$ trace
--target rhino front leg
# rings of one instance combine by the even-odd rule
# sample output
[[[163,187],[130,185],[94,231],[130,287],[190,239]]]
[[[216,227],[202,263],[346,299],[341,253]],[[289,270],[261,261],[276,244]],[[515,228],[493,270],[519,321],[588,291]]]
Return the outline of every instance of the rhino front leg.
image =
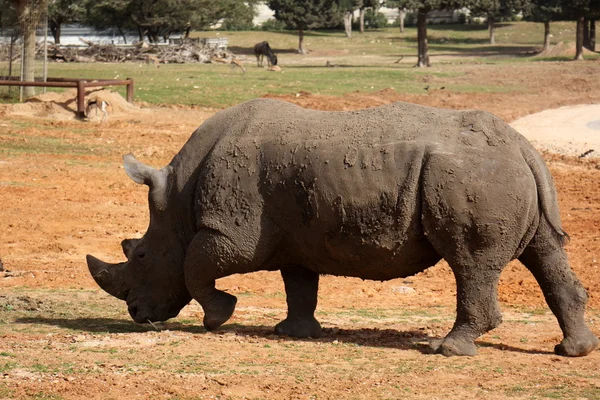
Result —
[[[215,279],[231,274],[233,260],[236,260],[236,248],[227,237],[211,230],[202,230],[196,234],[188,248],[185,263],[185,276],[186,286],[192,297],[199,302],[204,311],[203,324],[208,331],[216,329],[228,320],[234,312],[237,298],[232,295],[215,288]]]
[[[547,303],[557,319],[564,336],[563,342],[555,346],[555,353],[564,356],[585,356],[598,347],[600,341],[593,332],[589,329],[584,320],[584,313],[588,295],[570,267],[564,250],[556,234],[551,229],[543,219],[538,231],[519,259],[533,274],[541,288]]]
[[[492,268],[487,265],[480,265],[460,266],[450,263],[456,279],[457,287],[457,318],[452,329],[444,339],[432,341],[431,346],[435,352],[446,356],[460,355],[465,356],[474,356],[477,352],[474,342],[476,338],[498,326],[502,320],[501,314],[497,298],[497,287],[502,268]]]
[[[306,338],[308,337],[317,338],[322,336],[322,329],[318,321],[315,319],[314,314],[317,304],[317,296],[318,290],[319,274],[304,267],[287,267],[281,269],[281,274],[283,278],[285,287],[288,309],[288,314],[285,320],[276,325],[275,330],[277,334],[301,338]]]

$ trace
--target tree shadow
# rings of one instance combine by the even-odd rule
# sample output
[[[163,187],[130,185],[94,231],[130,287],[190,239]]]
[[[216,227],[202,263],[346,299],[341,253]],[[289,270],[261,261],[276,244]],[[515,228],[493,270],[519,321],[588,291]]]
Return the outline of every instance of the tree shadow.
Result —
[[[248,55],[254,56],[254,47],[234,46],[228,46],[228,50],[235,54],[239,54]],[[276,55],[281,54],[297,54],[297,49],[282,49],[270,46]]]
[[[488,31],[488,26],[486,22],[481,24],[427,24],[427,31],[456,31],[465,32]],[[511,22],[498,22],[494,25],[498,28],[509,27],[515,24]]]
[[[474,44],[484,45],[483,44],[489,43],[489,38],[455,38],[433,37],[428,37],[427,40],[429,45],[442,44],[454,44],[456,45],[461,44],[465,45]],[[403,38],[403,41],[411,43],[417,43],[417,37],[409,37]]]
[[[416,350],[424,354],[434,354],[433,350],[428,343],[437,338],[429,335],[420,329],[404,331],[392,329],[364,328],[350,329],[324,328],[322,337],[315,339],[302,339],[286,337],[289,342],[315,342],[337,344],[337,343],[354,344],[359,346],[405,350]],[[71,330],[84,331],[91,333],[141,333],[158,330],[165,330],[201,334],[209,333],[205,328],[199,325],[184,324],[177,321],[151,324],[137,324],[132,321],[107,318],[60,318],[28,317],[26,318],[18,318],[15,322],[25,324],[43,324]],[[219,334],[232,334],[237,336],[256,337],[272,341],[281,341],[282,337],[274,333],[273,326],[259,325],[244,325],[233,323],[224,325],[215,332]],[[492,347],[502,351],[508,351],[529,354],[555,354],[548,351],[527,349],[501,344],[482,341],[475,341],[479,347]]]

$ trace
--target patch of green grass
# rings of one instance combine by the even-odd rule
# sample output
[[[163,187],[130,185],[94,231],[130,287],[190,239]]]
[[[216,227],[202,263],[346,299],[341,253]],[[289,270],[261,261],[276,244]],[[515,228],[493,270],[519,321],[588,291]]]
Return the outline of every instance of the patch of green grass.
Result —
[[[13,398],[14,394],[14,391],[4,384],[0,384],[0,398],[5,398],[10,399],[8,398]]]
[[[195,32],[191,36],[212,37],[228,37],[229,49],[239,57],[245,57],[246,74],[222,64],[164,64],[159,68],[139,63],[104,64],[106,63],[49,63],[49,75],[74,78],[106,79],[133,78],[135,82],[135,100],[156,104],[178,104],[222,108],[265,95],[294,95],[302,91],[318,94],[340,96],[356,91],[369,92],[390,88],[403,93],[423,93],[425,85],[423,75],[433,76],[447,90],[457,92],[491,92],[528,90],[520,87],[506,87],[497,82],[475,85],[445,85],[442,78],[463,73],[450,70],[452,65],[491,63],[516,63],[551,60],[571,60],[571,56],[546,58],[530,57],[541,48],[543,40],[543,24],[517,22],[498,24],[495,45],[489,45],[488,31],[484,25],[429,25],[428,37],[433,68],[413,68],[417,53],[416,28],[408,26],[402,35],[397,28],[357,33],[349,40],[341,30],[306,32],[306,45],[311,52],[304,56],[296,54],[298,39],[296,31],[270,32]],[[283,71],[274,74],[256,66],[253,51],[254,44],[267,39],[277,54]],[[557,22],[552,24],[552,44],[575,40],[575,24],[571,22]],[[125,87],[116,86],[111,88],[125,96]],[[86,129],[71,131],[83,135],[88,134]],[[600,56],[586,54],[586,58],[593,59]],[[326,68],[327,61],[338,68]]]
[[[0,373],[6,373],[16,368],[19,365],[15,362],[7,362],[1,363],[0,361]]]
[[[61,396],[57,394],[48,393],[44,392],[38,392],[32,396],[32,399],[39,400],[62,400],[65,399]]]
[[[35,136],[27,136],[26,140],[17,140],[24,138],[20,135],[16,134],[4,134],[4,136],[15,138],[15,141],[4,141],[0,150],[0,154],[6,153],[29,154],[67,154],[78,155],[103,154],[108,150],[100,146],[96,146],[93,148],[86,146],[73,144],[63,139],[49,137]]]

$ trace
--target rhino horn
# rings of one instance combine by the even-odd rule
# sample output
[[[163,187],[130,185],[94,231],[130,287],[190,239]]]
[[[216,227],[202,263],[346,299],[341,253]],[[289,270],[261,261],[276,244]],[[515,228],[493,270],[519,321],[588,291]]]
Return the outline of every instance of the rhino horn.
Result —
[[[162,211],[166,208],[167,202],[167,194],[169,187],[169,178],[171,167],[168,166],[159,170],[146,165],[138,160],[131,154],[127,154],[123,156],[125,170],[128,176],[135,182],[139,184],[145,184],[149,186],[150,190],[150,195],[157,208]]]
[[[105,291],[111,295],[121,300],[126,300],[128,292],[128,290],[125,286],[123,271],[127,263],[113,264],[106,263],[88,254],[86,258],[89,270],[96,283]]]

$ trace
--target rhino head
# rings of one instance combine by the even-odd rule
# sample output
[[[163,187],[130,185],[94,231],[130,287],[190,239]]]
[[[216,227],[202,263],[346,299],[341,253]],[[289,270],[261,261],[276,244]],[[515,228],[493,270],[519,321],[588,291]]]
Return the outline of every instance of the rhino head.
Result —
[[[150,222],[148,230],[141,239],[126,239],[121,244],[127,261],[115,264],[104,262],[87,254],[87,262],[90,273],[98,285],[109,294],[127,303],[129,312],[134,321],[139,323],[159,321],[163,321],[176,316],[179,312],[192,298],[185,285],[183,264],[185,256],[185,247],[177,226],[176,205],[169,206],[168,198],[173,178],[171,166],[158,170],[143,164],[130,154],[124,156],[125,170],[129,177],[137,183],[147,185],[149,189]]]

